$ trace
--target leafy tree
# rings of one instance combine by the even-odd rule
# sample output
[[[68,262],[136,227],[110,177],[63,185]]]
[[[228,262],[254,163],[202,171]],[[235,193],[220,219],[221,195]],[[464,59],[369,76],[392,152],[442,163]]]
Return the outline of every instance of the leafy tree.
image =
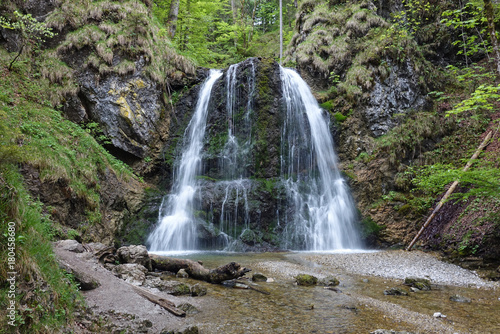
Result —
[[[488,24],[488,29],[492,46],[492,51],[494,55],[496,61],[497,67],[497,72],[500,76],[500,54],[497,37],[496,38],[496,33],[494,21],[494,9],[491,0],[484,0],[484,9]]]
[[[7,68],[11,70],[13,63],[19,58],[26,46],[30,46],[33,48],[39,48],[41,43],[45,41],[46,38],[51,38],[55,35],[50,28],[48,28],[44,22],[39,22],[29,14],[22,14],[17,11],[14,11],[15,20],[11,21],[4,17],[0,17],[0,26],[3,28],[17,30],[20,34],[21,44],[19,47],[19,51]]]

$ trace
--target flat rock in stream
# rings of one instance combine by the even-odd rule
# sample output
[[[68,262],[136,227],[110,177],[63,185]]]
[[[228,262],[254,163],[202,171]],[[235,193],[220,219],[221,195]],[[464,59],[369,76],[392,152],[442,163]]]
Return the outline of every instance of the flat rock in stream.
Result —
[[[431,285],[430,280],[424,278],[412,277],[406,277],[404,283],[404,284],[418,289],[423,291],[427,291],[431,290]]]
[[[450,300],[451,301],[463,303],[471,303],[471,299],[464,297],[460,295],[454,295],[449,298]]]
[[[388,289],[384,291],[384,295],[395,295],[404,296],[408,296],[408,292],[405,290],[401,288],[395,287]]]
[[[338,286],[340,283],[338,279],[332,276],[328,276],[319,280],[318,284],[323,286],[330,287]]]

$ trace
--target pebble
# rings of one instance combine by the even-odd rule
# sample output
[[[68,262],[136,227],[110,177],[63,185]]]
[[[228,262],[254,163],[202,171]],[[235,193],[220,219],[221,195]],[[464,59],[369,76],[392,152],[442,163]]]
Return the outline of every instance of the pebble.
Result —
[[[447,316],[439,312],[437,312],[432,315],[436,318],[446,318]]]

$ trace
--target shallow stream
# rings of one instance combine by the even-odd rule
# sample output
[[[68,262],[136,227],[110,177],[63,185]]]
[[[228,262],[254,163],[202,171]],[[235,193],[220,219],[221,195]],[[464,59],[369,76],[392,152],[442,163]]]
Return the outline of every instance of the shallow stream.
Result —
[[[209,293],[203,297],[192,298],[192,303],[202,312],[186,317],[186,323],[198,326],[202,333],[369,333],[377,329],[405,330],[417,333],[500,333],[500,289],[493,287],[459,287],[432,283],[432,291],[409,292],[409,296],[398,296],[384,295],[384,290],[395,286],[408,290],[401,279],[383,278],[384,268],[373,275],[358,275],[355,268],[347,270],[333,266],[319,265],[317,259],[340,256],[333,254],[289,253],[247,253],[243,254],[213,253],[195,253],[183,257],[202,261],[205,267],[213,268],[233,261],[253,270],[246,277],[251,277],[252,273],[258,272],[272,278],[272,282],[252,283],[250,279],[243,279],[243,283],[267,293],[262,293],[252,289],[239,289],[204,283]],[[332,275],[340,280],[339,291],[329,290],[321,286],[309,287],[297,286],[293,277],[299,273],[309,273],[319,278]],[[459,295],[469,299],[469,303],[450,301],[452,295]],[[432,315],[437,312],[444,314],[447,318],[436,318]],[[190,284],[200,283],[193,280]]]

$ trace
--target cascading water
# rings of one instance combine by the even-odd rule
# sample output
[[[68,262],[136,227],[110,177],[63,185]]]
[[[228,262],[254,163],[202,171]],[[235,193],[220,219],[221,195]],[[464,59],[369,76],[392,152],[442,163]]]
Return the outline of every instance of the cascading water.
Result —
[[[297,73],[291,69],[281,68],[282,88],[286,106],[286,115],[282,133],[282,150],[281,173],[285,185],[290,208],[285,215],[284,247],[290,249],[299,249],[319,251],[360,248],[360,242],[355,226],[356,218],[356,210],[348,188],[341,176],[337,167],[337,158],[334,151],[333,142],[329,129],[328,123],[323,116],[322,111],[307,85]]]
[[[195,112],[186,130],[184,137],[184,147],[180,162],[177,169],[177,174],[174,178],[174,184],[171,193],[161,207],[158,225],[148,239],[151,251],[170,251],[193,250],[197,248],[196,237],[196,227],[193,214],[193,201],[198,190],[198,182],[195,177],[200,173],[201,161],[201,153],[205,132],[209,101],[213,85],[222,76],[222,72],[217,70],[211,70],[208,78],[201,88]]]
[[[247,76],[248,96],[246,96],[247,103],[244,110],[237,110],[237,103],[240,98],[240,93],[238,87],[238,74],[239,64],[230,65],[226,75],[226,109],[228,128],[228,138],[222,151],[219,163],[219,167],[222,169],[225,180],[217,182],[225,188],[225,196],[222,202],[219,228],[221,232],[231,237],[226,239],[226,243],[224,246],[226,250],[233,250],[237,248],[237,241],[239,236],[245,233],[249,226],[248,198],[247,193],[250,187],[251,181],[246,179],[248,172],[246,166],[246,162],[250,160],[252,140],[251,133],[251,122],[250,117],[252,110],[252,104],[255,87],[255,66],[253,62],[250,62],[250,72]]]
[[[239,250],[283,248],[295,250],[322,251],[361,248],[356,229],[356,210],[347,186],[339,173],[328,122],[306,84],[295,71],[280,67],[276,64],[264,65],[256,57],[232,66],[227,70],[224,83],[217,84],[213,92],[213,109],[208,110],[212,89],[223,72],[213,70],[201,88],[195,111],[184,135],[182,153],[176,163],[171,194],[165,198],[160,211],[158,225],[148,239],[151,251],[179,251],[209,249]]]

